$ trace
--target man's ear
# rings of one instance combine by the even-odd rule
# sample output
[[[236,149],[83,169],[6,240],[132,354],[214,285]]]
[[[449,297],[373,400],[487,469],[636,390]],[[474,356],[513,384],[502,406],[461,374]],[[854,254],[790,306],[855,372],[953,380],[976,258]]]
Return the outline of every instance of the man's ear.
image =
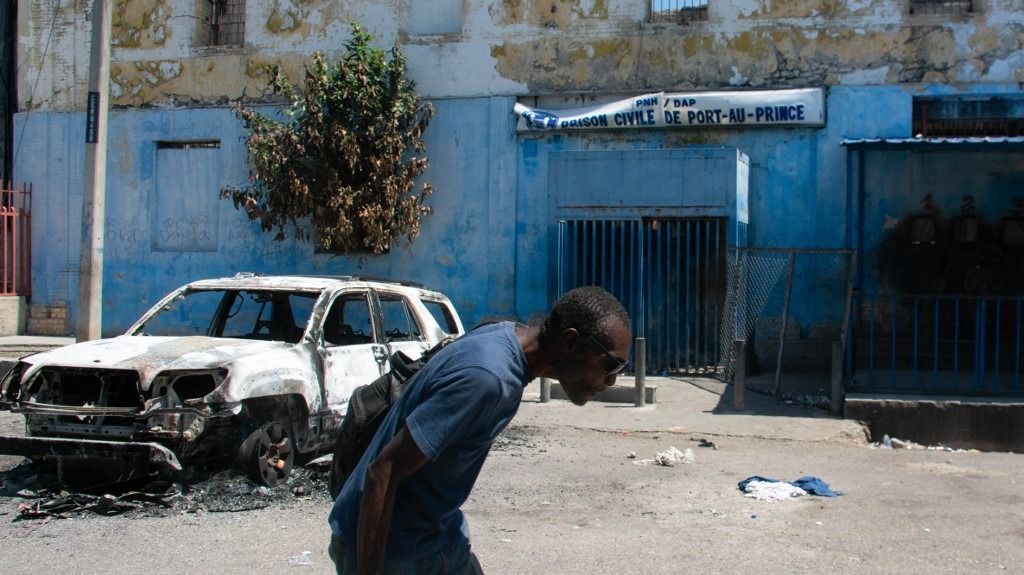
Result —
[[[567,348],[573,348],[580,338],[580,334],[578,330],[574,328],[567,328],[560,333],[560,342]]]

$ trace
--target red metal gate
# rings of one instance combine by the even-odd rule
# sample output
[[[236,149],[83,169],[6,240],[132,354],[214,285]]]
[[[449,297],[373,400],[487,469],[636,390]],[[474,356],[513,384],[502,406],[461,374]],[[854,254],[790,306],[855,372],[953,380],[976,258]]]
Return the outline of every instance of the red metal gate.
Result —
[[[20,191],[9,185],[0,190],[0,296],[19,295],[30,296],[31,242],[31,184],[22,184]]]

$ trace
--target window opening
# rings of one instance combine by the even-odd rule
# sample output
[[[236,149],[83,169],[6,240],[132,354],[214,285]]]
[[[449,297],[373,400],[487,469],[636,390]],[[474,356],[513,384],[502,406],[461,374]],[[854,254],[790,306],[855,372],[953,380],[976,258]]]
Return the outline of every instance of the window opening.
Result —
[[[310,292],[289,292],[266,290],[190,290],[181,294],[166,304],[147,320],[139,333],[156,336],[199,336],[269,340],[296,343],[301,339],[319,293]]]
[[[425,307],[430,313],[439,327],[448,335],[454,334],[458,334],[458,328],[450,308],[442,302],[429,300],[421,300]]]
[[[342,296],[335,300],[325,319],[323,331],[325,346],[343,346],[369,344],[373,341],[373,333],[371,317],[367,298],[365,294],[351,294]]]
[[[690,22],[707,20],[708,14],[708,0],[650,0],[650,21],[657,23],[662,22],[685,24]]]
[[[408,3],[406,19],[404,31],[411,36],[429,36],[461,33],[463,22],[463,0],[435,0],[429,1],[417,0]]]
[[[910,14],[964,14],[973,12],[973,0],[910,0]]]
[[[913,107],[913,134],[917,137],[975,137],[998,136],[1024,136],[1024,98],[1009,96],[989,96],[983,97],[973,96],[971,97],[928,97],[914,98]]]
[[[209,28],[209,46],[242,46],[244,42],[245,16],[245,0],[208,0],[209,6],[208,24]]]
[[[245,291],[228,293],[226,303],[226,314],[223,320],[222,337],[276,341],[283,341],[289,343],[297,343],[301,340],[316,294],[256,291]]]
[[[417,341],[421,339],[421,331],[403,298],[397,296],[381,295],[380,299],[382,318],[386,341],[389,343],[401,341]]]

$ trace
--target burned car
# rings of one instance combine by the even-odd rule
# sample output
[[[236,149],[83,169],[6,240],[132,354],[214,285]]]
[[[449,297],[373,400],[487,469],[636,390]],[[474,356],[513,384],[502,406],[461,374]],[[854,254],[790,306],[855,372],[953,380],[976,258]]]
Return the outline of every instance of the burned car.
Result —
[[[0,437],[0,453],[57,461],[66,466],[118,467],[130,474],[155,466],[180,471],[184,465],[214,462],[234,456],[252,480],[274,486],[289,474],[296,457],[320,453],[331,447],[353,390],[388,371],[390,355],[398,350],[413,358],[443,339],[464,332],[460,319],[448,297],[412,284],[351,277],[273,276],[243,275],[194,282],[173,291],[150,309],[122,336],[80,343],[23,358],[0,382],[0,408],[25,415],[26,437]]]

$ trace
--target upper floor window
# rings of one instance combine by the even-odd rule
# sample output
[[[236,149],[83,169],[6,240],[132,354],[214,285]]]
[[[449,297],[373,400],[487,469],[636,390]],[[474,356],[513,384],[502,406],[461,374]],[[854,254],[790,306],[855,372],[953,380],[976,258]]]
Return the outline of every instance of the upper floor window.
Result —
[[[964,14],[973,12],[973,0],[910,0],[910,13],[922,15],[931,14]]]
[[[206,34],[203,39],[207,46],[237,47],[244,45],[245,18],[245,0],[201,0],[206,6],[207,12],[205,16],[206,28]]]
[[[1013,95],[998,95],[988,96],[978,95],[973,96],[915,97],[913,103],[913,130],[915,135],[922,137],[975,137],[998,136],[1024,136],[1024,99]]]
[[[408,3],[404,31],[411,36],[427,36],[453,34],[458,34],[462,32],[463,18],[463,0],[414,0]]]
[[[650,22],[664,22],[685,23],[696,21],[707,20],[708,10],[708,0],[650,0]]]

